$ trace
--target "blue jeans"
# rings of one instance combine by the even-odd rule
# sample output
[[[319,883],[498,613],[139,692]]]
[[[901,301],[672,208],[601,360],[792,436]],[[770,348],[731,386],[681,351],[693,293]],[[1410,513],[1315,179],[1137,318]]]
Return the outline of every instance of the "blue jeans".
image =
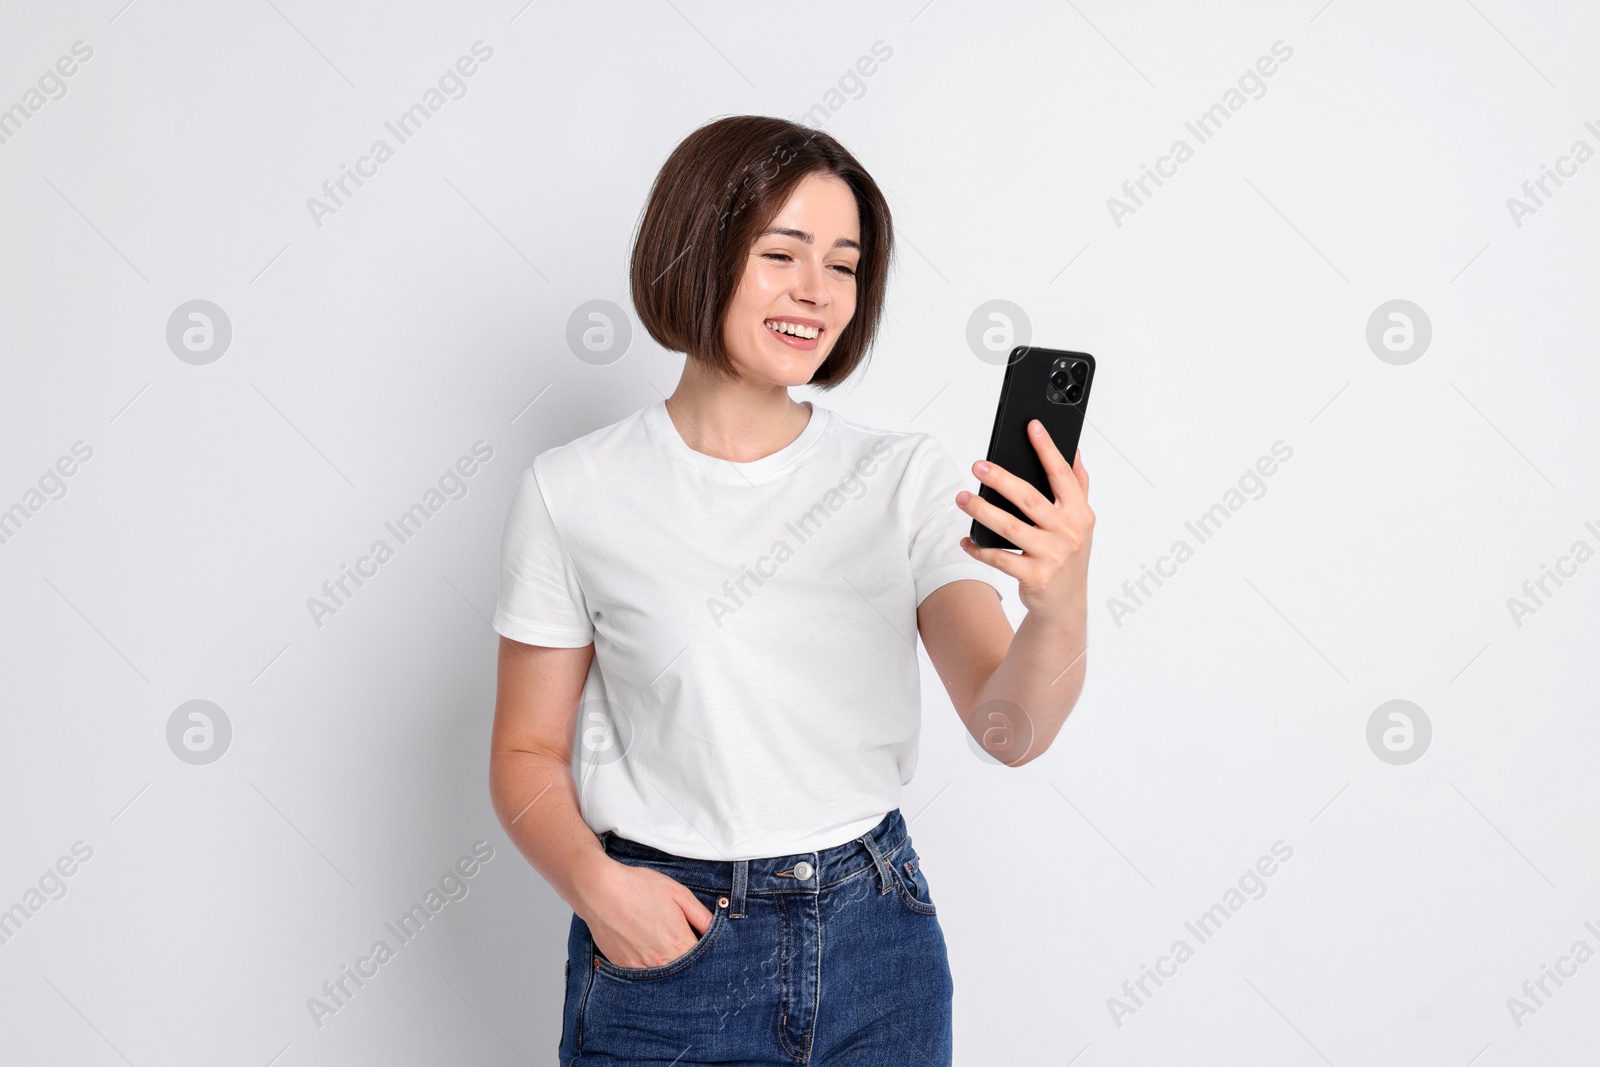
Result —
[[[686,885],[714,916],[694,947],[674,961],[651,968],[619,968],[598,951],[586,923],[574,914],[569,933],[566,989],[559,1057],[560,1067],[689,1067],[702,1064],[831,1067],[948,1067],[952,1060],[952,982],[943,932],[902,815],[895,808],[872,830],[852,841],[820,852],[734,862],[684,858],[605,832],[599,836],[608,855],[620,862],[652,868]]]

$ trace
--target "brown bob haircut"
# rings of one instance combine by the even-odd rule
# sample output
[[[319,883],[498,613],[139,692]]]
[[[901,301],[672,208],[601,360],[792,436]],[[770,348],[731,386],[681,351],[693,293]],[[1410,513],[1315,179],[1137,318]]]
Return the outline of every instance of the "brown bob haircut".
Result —
[[[723,344],[723,319],[743,274],[751,245],[773,220],[803,178],[816,172],[836,176],[852,189],[859,213],[861,253],[856,273],[857,309],[809,384],[829,390],[847,379],[863,361],[879,328],[892,249],[892,223],[888,205],[876,183],[856,159],[829,134],[776,117],[741,115],[714,120],[693,131],[673,150],[656,177],[635,236],[630,265],[631,296],[643,326],[662,347],[698,360],[713,372],[730,378],[736,373]]]

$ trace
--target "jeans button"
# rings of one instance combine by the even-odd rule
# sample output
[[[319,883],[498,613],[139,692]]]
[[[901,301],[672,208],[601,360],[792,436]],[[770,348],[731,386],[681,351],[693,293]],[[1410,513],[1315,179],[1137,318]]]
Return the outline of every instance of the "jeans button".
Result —
[[[793,871],[796,877],[801,880],[808,880],[814,872],[814,868],[807,861],[800,861],[794,866]]]

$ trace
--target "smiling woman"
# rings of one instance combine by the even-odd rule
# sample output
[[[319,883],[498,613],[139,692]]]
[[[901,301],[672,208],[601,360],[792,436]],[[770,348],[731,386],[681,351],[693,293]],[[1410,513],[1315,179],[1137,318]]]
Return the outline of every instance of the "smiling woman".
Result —
[[[693,354],[695,362],[724,379],[736,378],[725,328],[763,327],[768,315],[790,315],[786,321],[820,328],[826,336],[830,322],[793,301],[772,308],[752,324],[747,314],[758,301],[776,302],[799,272],[815,269],[827,291],[833,331],[824,344],[800,349],[828,357],[797,382],[827,388],[845,380],[860,366],[875,337],[882,311],[893,243],[890,209],[873,179],[830,135],[776,118],[743,116],[707,124],[678,144],[658,175],[637,233],[630,277],[632,296],[644,327],[665,349]],[[744,279],[753,265],[757,276]]]
[[[663,347],[686,355],[673,395],[537,456],[520,481],[504,527],[495,629],[502,636],[490,790],[506,833],[572,907],[560,1063],[950,1064],[953,982],[931,887],[898,805],[916,766],[921,722],[919,633],[964,722],[983,701],[1006,700],[1036,716],[1028,735],[1047,745],[1081,686],[1087,508],[1073,470],[1054,449],[1043,459],[1064,483],[1021,538],[1022,556],[969,548],[962,532],[992,504],[961,493],[957,468],[929,434],[872,429],[790,394],[791,387],[835,388],[863,366],[879,325],[892,246],[891,214],[877,185],[857,160],[829,135],[777,118],[735,115],[698,128],[670,153],[651,190],[635,240],[629,280],[641,324]],[[1000,602],[1001,570],[1028,579],[1018,588],[1038,617],[1016,641]],[[605,699],[586,702],[581,738],[577,713],[593,665]],[[1016,491],[997,468],[981,477],[1001,491]]]

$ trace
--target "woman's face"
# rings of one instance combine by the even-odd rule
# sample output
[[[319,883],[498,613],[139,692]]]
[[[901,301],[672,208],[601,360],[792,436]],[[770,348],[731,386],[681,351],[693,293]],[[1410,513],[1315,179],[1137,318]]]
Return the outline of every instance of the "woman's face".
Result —
[[[744,376],[782,386],[803,385],[811,379],[854,314],[857,294],[855,273],[861,256],[858,212],[855,199],[847,183],[832,175],[812,172],[801,181],[763,234],[758,236],[749,251],[742,276],[727,311],[723,327],[723,342],[731,360]],[[784,333],[774,328],[784,323]]]

